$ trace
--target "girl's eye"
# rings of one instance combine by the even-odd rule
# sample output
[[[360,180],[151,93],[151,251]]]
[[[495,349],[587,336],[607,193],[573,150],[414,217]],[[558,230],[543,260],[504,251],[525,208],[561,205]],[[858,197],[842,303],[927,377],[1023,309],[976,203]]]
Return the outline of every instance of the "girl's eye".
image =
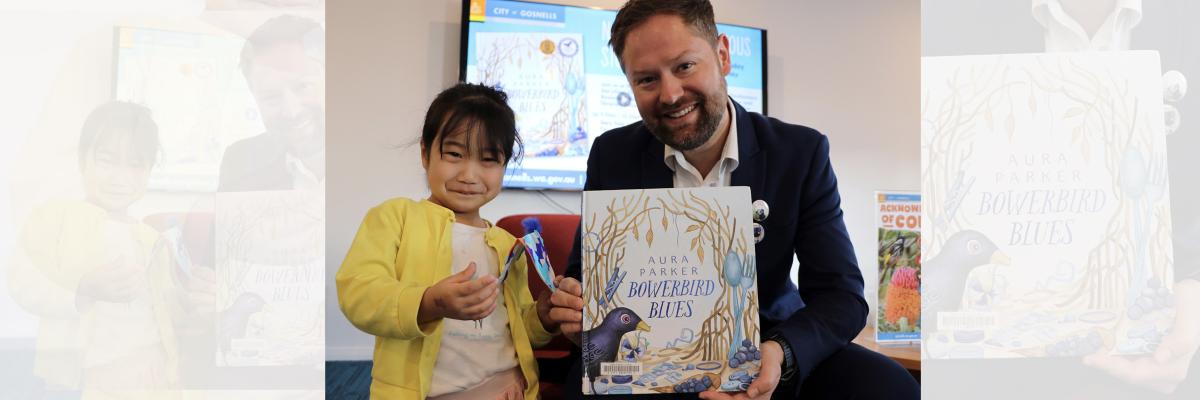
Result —
[[[451,158],[462,158],[462,154],[458,152],[452,151],[447,151],[443,153]]]

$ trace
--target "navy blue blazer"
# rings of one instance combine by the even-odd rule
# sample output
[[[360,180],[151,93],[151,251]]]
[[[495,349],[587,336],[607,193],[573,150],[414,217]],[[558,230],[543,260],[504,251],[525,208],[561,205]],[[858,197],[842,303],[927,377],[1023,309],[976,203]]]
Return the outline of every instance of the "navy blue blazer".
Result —
[[[836,179],[829,158],[829,143],[824,135],[811,128],[789,124],[748,111],[735,102],[740,165],[732,172],[732,186],[749,186],[754,200],[764,200],[770,207],[769,217],[762,223],[766,236],[756,247],[761,324],[764,339],[778,332],[793,349],[797,372],[794,381],[801,382],[823,360],[849,343],[864,326],[868,310],[863,294],[864,283],[843,219]],[[640,122],[606,132],[595,140],[588,159],[585,191],[673,187],[673,173],[664,162],[664,145]],[[566,275],[579,279],[581,266],[579,236],[577,232]],[[793,252],[799,261],[798,287],[789,279]]]

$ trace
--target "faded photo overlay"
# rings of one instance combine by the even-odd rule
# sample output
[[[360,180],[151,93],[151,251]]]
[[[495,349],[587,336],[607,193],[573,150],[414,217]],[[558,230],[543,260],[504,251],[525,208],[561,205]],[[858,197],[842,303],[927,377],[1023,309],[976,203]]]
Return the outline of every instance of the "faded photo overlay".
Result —
[[[1196,178],[1200,145],[1200,97],[1187,87],[1200,81],[1200,2],[1175,0],[927,0],[922,2],[921,142],[923,223],[922,340],[924,395],[933,398],[1195,398],[1200,395],[1200,235],[1200,179]]]
[[[4,42],[0,130],[0,358],[0,399],[154,399],[323,398],[324,324],[325,30],[323,1],[186,1],[48,2],[6,2],[0,5],[0,42]]]

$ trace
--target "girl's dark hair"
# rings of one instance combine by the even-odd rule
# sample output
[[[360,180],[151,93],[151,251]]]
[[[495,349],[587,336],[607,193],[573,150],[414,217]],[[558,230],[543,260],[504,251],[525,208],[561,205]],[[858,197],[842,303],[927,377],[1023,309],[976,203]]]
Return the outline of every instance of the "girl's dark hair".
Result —
[[[80,167],[84,166],[88,156],[92,154],[98,146],[111,140],[116,139],[118,135],[128,135],[131,154],[152,167],[157,161],[160,144],[158,134],[158,128],[149,109],[141,105],[120,101],[112,101],[96,107],[87,117],[81,130],[78,152]]]
[[[426,114],[422,131],[421,141],[423,157],[428,158],[434,142],[440,137],[461,130],[467,135],[465,139],[468,152],[472,154],[487,154],[491,152],[505,164],[523,152],[523,145],[517,133],[514,111],[507,105],[507,96],[503,91],[480,84],[460,83],[441,92],[431,104]],[[474,137],[477,132],[483,132],[485,136],[481,138]],[[443,144],[439,141],[439,153]]]

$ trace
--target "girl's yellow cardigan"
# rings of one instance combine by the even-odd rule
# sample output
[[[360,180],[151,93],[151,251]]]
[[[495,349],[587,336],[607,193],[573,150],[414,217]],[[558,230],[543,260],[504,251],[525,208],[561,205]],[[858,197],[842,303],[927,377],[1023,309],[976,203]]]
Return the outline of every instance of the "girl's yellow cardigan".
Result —
[[[421,325],[416,319],[424,290],[450,275],[452,256],[451,228],[456,218],[452,211],[430,202],[399,198],[387,201],[368,212],[336,276],[339,306],[350,322],[359,329],[376,336],[370,393],[372,399],[424,399],[429,393],[434,365],[439,351],[442,327],[441,320]],[[535,302],[528,289],[526,263],[523,256],[509,273],[502,290],[507,309],[512,339],[526,384],[525,399],[537,399],[539,371],[531,348],[545,345],[554,335],[543,327],[538,317]],[[485,235],[486,243],[495,251],[501,267],[515,241],[515,237],[500,228],[490,225]]]

